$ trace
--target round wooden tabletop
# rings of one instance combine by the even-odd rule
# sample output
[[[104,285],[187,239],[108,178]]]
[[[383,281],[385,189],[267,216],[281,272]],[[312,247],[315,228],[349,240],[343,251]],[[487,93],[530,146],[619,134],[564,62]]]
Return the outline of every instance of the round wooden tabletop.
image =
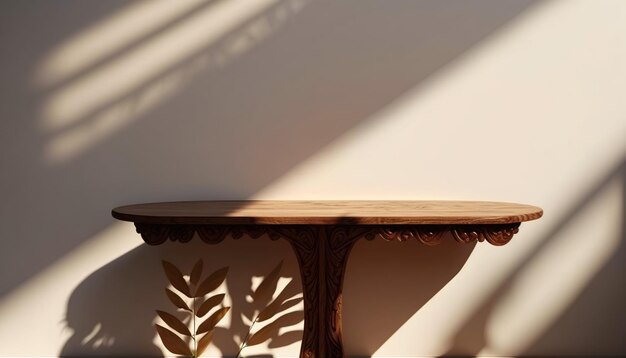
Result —
[[[225,225],[246,225],[251,224],[274,225],[293,225],[297,224],[318,225],[347,224],[369,225],[384,224],[403,225],[454,225],[477,224],[510,224],[539,219],[543,213],[541,208],[529,205],[512,203],[475,201],[260,201],[201,201],[148,203],[124,206],[113,209],[112,214],[116,219],[138,223],[162,224]]]

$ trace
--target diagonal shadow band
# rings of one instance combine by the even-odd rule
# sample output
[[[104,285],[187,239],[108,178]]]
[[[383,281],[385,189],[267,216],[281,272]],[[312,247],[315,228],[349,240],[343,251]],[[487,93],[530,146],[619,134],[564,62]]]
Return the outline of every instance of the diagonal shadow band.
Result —
[[[413,88],[418,87],[535,3],[531,1],[508,2],[482,0],[473,2],[380,2],[374,1],[312,2],[291,21],[225,66],[197,72],[172,96],[144,112],[132,112],[136,101],[132,94],[123,98],[133,105],[121,109],[122,114],[132,116],[114,132],[84,139],[89,146],[58,166],[46,162],[46,149],[54,138],[41,130],[42,112],[49,93],[31,86],[31,76],[50,49],[70,33],[78,31],[89,21],[108,16],[113,9],[81,5],[50,11],[46,4],[16,6],[11,13],[21,22],[7,21],[4,45],[28,46],[28,57],[18,53],[4,60],[3,82],[14,85],[6,100],[17,105],[6,108],[3,115],[21,120],[9,121],[0,136],[7,153],[20,153],[3,157],[3,167],[16,168],[10,175],[1,177],[3,187],[14,188],[1,203],[3,215],[12,225],[2,225],[2,236],[21,240],[4,240],[0,243],[3,254],[0,263],[0,294],[4,295],[61,258],[83,242],[110,226],[109,208],[132,202],[209,199],[244,199],[250,197],[323,148],[335,139],[363,123]],[[219,39],[217,47],[208,45],[168,70],[185,72],[196,56],[212,56],[233,39],[249,30],[249,24],[268,15],[262,13]],[[98,132],[91,115],[77,121]],[[23,217],[37,218],[37,225],[33,225]],[[39,21],[44,12],[47,21]]]
[[[380,349],[382,345],[459,272],[475,248],[475,244],[460,244],[447,235],[439,246],[427,246],[414,242],[385,242],[381,240],[359,242],[354,249],[348,267],[344,287],[344,338],[345,350],[352,356],[370,356]]]
[[[619,237],[619,244],[610,257],[577,297],[564,311],[532,344],[518,355],[523,356],[533,356],[551,354],[557,355],[570,354],[578,356],[619,356],[620,352],[612,351],[617,347],[624,347],[624,332],[626,332],[623,303],[626,298],[626,292],[623,288],[626,257],[626,210],[623,209]],[[626,205],[626,159],[622,159],[593,185],[587,192],[583,194],[542,238],[539,242],[520,262],[502,282],[469,317],[453,336],[450,350],[441,357],[453,355],[475,356],[488,346],[487,325],[495,309],[511,289],[513,285],[525,269],[533,264],[533,260],[558,238],[560,234],[580,216],[594,200],[616,180],[620,180],[622,191],[622,210]]]

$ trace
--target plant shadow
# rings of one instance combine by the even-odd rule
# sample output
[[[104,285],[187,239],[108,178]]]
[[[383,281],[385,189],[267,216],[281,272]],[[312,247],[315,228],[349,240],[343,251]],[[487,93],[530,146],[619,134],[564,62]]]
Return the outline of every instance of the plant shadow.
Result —
[[[143,355],[158,356],[163,354],[156,344],[154,325],[156,318],[155,309],[171,310],[172,306],[164,293],[167,281],[162,273],[161,259],[177,263],[182,272],[189,272],[198,258],[203,258],[206,272],[226,266],[230,267],[226,282],[231,307],[229,328],[216,327],[212,343],[222,356],[235,356],[255,314],[271,302],[271,297],[251,299],[253,282],[252,277],[267,277],[267,272],[281,256],[285,258],[280,280],[290,280],[278,292],[276,284],[270,288],[286,301],[280,311],[285,312],[301,302],[289,302],[301,296],[301,283],[296,259],[286,241],[270,241],[263,237],[259,239],[227,239],[218,245],[207,245],[196,238],[183,245],[171,241],[156,247],[141,245],[89,275],[72,293],[68,303],[66,323],[72,334],[61,351],[61,356],[70,356],[76,352],[98,355]],[[407,320],[458,273],[472,252],[474,245],[458,244],[448,235],[439,246],[430,247],[414,242],[405,243],[361,240],[356,246],[348,263],[344,291],[344,341],[346,349],[361,355],[373,353]],[[281,321],[280,327],[292,327],[272,335],[267,348],[279,348],[299,343],[302,337],[301,325],[304,313],[300,308],[280,316],[275,321]],[[391,310],[379,302],[388,302],[394,306]]]
[[[161,265],[162,258],[174,263],[184,272],[189,272],[196,261],[202,257],[207,272],[226,266],[230,266],[225,285],[228,296],[226,305],[232,307],[225,320],[229,319],[228,328],[216,326],[212,344],[225,356],[234,356],[240,348],[239,342],[246,336],[253,316],[271,301],[272,295],[253,300],[246,299],[252,294],[253,278],[264,277],[280,257],[285,257],[280,274],[275,284],[270,287],[270,293],[279,293],[282,298],[289,299],[300,294],[300,280],[296,262],[287,243],[281,241],[268,243],[264,238],[254,240],[246,238],[235,240],[229,238],[219,245],[208,245],[197,239],[183,245],[171,242],[155,247],[141,245],[89,275],[72,293],[68,304],[65,325],[73,332],[61,351],[61,356],[71,356],[79,352],[88,355],[162,356],[161,349],[155,344],[158,340],[154,326],[157,316],[155,310],[173,311],[173,305],[167,298],[163,289],[169,285]],[[290,328],[280,334],[274,329],[269,342],[271,348],[283,347],[300,342],[303,330],[296,328],[303,322],[303,312],[300,306],[287,304],[277,314],[280,324],[278,328]],[[279,280],[288,281],[279,291],[276,285]],[[254,267],[248,263],[254,258]]]

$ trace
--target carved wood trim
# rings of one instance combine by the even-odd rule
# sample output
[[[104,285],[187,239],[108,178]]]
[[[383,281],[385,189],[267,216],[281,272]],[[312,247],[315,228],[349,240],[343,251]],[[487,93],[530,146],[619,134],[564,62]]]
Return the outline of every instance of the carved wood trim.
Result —
[[[338,237],[331,239],[333,245],[339,245],[335,240],[342,240],[348,231],[357,238],[363,237],[369,240],[380,238],[387,241],[406,241],[414,239],[426,245],[436,245],[441,242],[445,233],[450,231],[455,239],[462,243],[482,242],[486,241],[493,245],[500,246],[508,243],[519,230],[520,223],[484,225],[274,225],[176,225],[135,223],[136,230],[145,242],[151,245],[158,245],[163,243],[168,239],[184,243],[190,241],[195,233],[206,243],[215,244],[224,240],[229,234],[235,239],[239,239],[245,235],[255,239],[266,235],[272,240],[276,240],[282,237],[291,241],[301,236],[300,232],[311,232],[319,228],[324,228]],[[342,248],[333,246],[332,249],[338,249]]]
[[[486,225],[468,225],[456,226],[451,230],[453,235],[456,240],[463,243],[480,242],[486,241],[495,246],[501,246],[507,244],[519,230],[520,223],[514,223],[512,224]]]
[[[222,241],[230,234],[234,239],[239,239],[245,235],[255,239],[260,237],[266,235],[272,240],[276,240],[281,237],[275,228],[265,225],[181,225],[151,224],[135,223],[136,230],[147,244],[154,245],[158,245],[163,243],[168,239],[185,243],[190,241],[196,232],[203,242],[210,244],[216,244]]]
[[[372,240],[376,238],[381,238],[387,241],[399,241],[403,242],[414,239],[426,245],[432,246],[441,243],[443,237],[445,232],[449,231],[449,227],[444,225],[422,225],[418,226],[402,225],[391,225],[387,226],[379,226],[369,227],[365,234],[365,239]]]
[[[149,245],[158,245],[163,243],[170,237],[169,226],[165,225],[143,224],[139,223],[135,223],[136,232],[141,235],[142,239]]]

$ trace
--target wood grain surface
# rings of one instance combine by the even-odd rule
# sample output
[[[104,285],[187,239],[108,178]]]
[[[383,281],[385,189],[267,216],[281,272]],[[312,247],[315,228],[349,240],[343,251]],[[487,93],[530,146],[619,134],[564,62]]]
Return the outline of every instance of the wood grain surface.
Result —
[[[529,205],[512,203],[476,201],[191,201],[181,202],[148,203],[124,206],[113,209],[112,216],[118,219],[137,223],[166,224],[259,225],[296,225],[300,224],[317,225],[349,224],[368,225],[390,224],[395,225],[449,225],[482,224],[503,224],[516,223],[538,219],[544,214],[541,208]]]

